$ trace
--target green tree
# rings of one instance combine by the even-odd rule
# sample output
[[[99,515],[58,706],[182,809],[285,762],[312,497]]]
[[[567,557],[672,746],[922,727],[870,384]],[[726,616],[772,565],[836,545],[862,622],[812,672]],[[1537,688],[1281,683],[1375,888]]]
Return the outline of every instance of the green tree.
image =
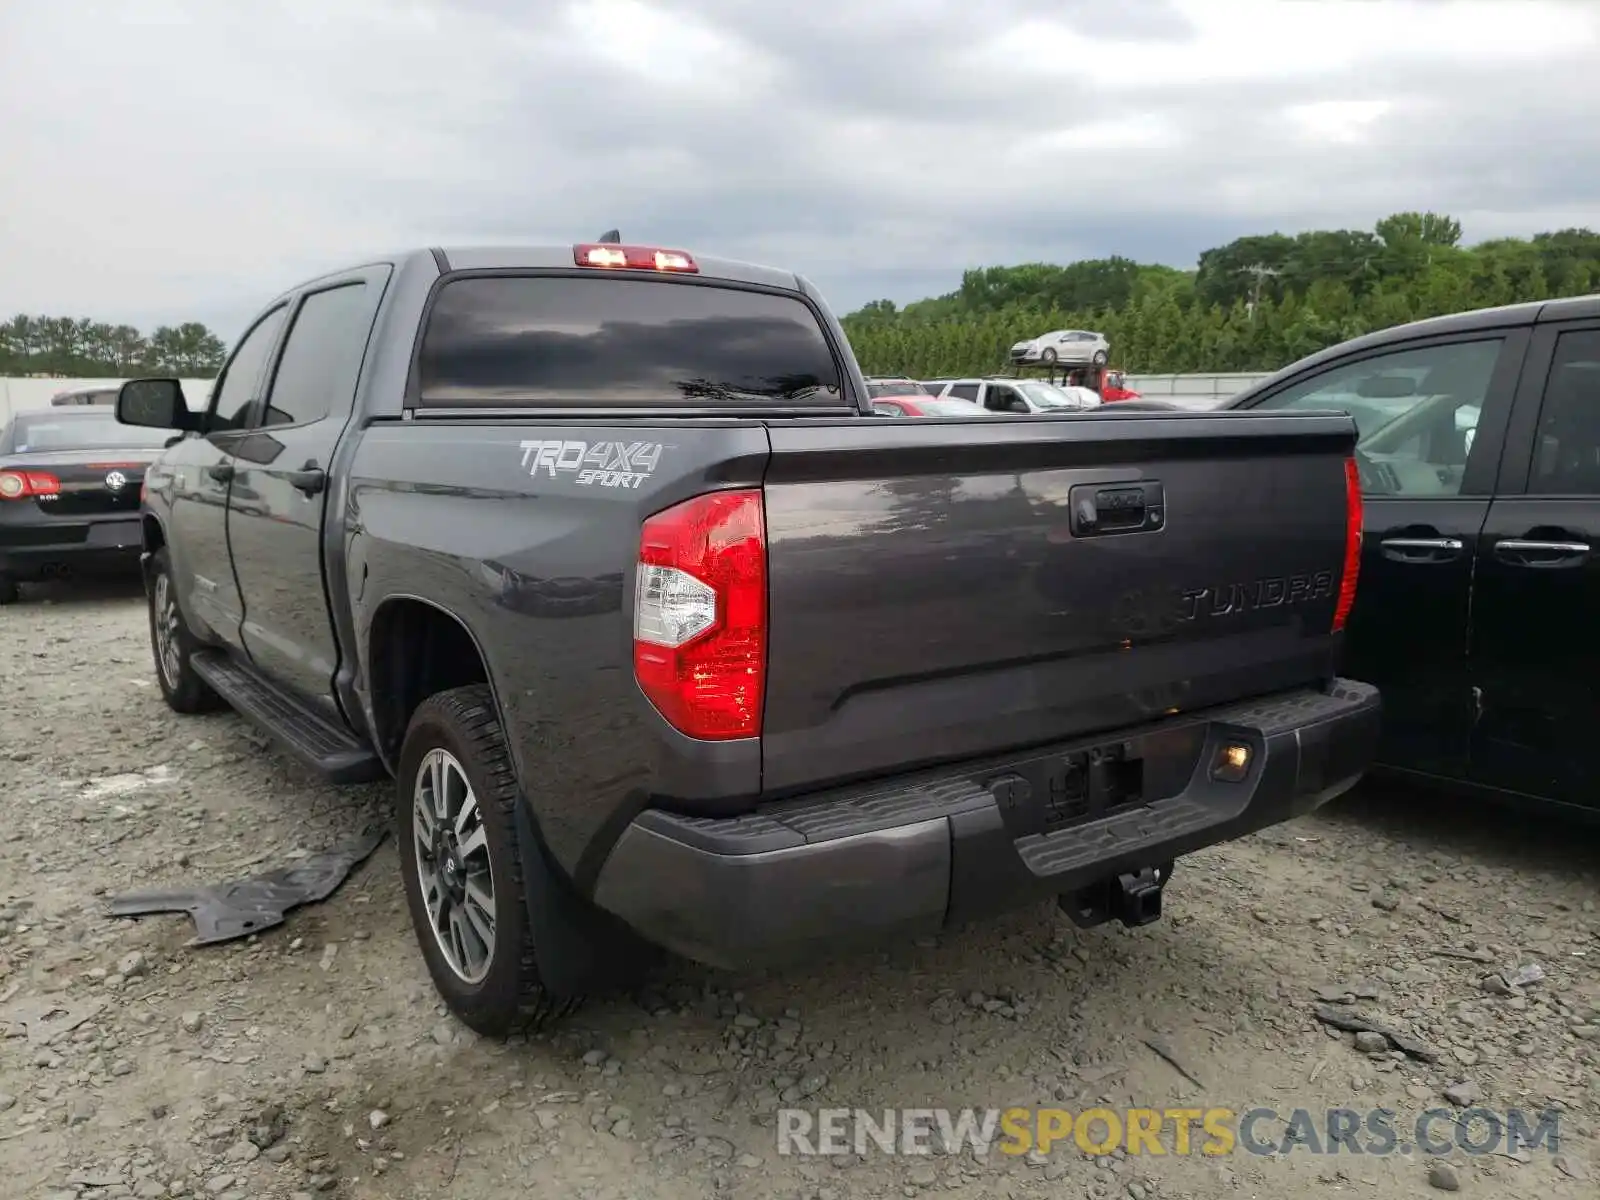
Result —
[[[1462,246],[1459,221],[1437,212],[1402,212],[1377,221],[1371,230],[1329,230],[1251,235],[1203,252],[1192,272],[1115,257],[1065,264],[1036,263],[968,270],[955,291],[902,306],[881,300],[843,319],[853,346],[866,371],[926,377],[987,373],[1005,369],[1009,345],[1059,327],[1095,329],[1111,340],[1113,365],[1141,373],[1269,370],[1351,337],[1418,318],[1474,308],[1600,291],[1600,234],[1582,227]]]
[[[0,324],[0,374],[16,376],[40,375],[66,377],[126,377],[147,371],[167,371],[197,378],[214,376],[225,359],[225,343],[201,323],[188,322],[175,327],[161,327],[147,340],[134,325],[114,325],[89,319],[20,314]]]

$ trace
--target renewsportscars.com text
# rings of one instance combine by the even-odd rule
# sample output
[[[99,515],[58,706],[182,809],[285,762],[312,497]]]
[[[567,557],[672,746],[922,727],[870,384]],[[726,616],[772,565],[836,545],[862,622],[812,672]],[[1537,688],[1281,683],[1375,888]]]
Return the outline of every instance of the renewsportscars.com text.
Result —
[[[1408,1121],[1392,1110],[1343,1108],[1277,1110],[1270,1108],[1185,1107],[1070,1110],[1016,1107],[1005,1109],[780,1109],[777,1123],[778,1153],[785,1156],[961,1153],[1048,1154],[1057,1149],[1101,1156],[1118,1151],[1131,1156],[1226,1156],[1242,1151],[1263,1156],[1300,1153],[1318,1155],[1443,1155],[1458,1151],[1471,1155],[1541,1150],[1553,1155],[1560,1150],[1559,1116],[1554,1112],[1526,1113],[1521,1110],[1429,1108]]]

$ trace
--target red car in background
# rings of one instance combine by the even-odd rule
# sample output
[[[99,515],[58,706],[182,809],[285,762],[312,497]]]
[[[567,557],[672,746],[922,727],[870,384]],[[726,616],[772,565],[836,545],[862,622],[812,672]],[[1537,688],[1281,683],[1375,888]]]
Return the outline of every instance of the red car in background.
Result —
[[[1119,371],[1107,371],[1102,376],[1100,392],[1103,403],[1141,398],[1141,393],[1127,387],[1125,375]]]
[[[954,397],[938,397],[927,394],[890,396],[874,396],[871,401],[874,412],[879,415],[893,417],[924,417],[986,414],[987,410],[974,402]]]

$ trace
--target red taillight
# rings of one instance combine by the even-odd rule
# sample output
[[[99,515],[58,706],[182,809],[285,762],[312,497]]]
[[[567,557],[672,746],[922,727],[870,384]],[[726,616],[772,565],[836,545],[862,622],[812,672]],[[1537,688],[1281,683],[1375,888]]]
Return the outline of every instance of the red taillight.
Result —
[[[634,668],[641,690],[674,728],[695,739],[721,740],[755,737],[761,733],[766,657],[767,593],[764,505],[760,490],[719,491],[688,500],[646,519],[641,533],[634,617]]]
[[[10,500],[59,494],[61,489],[60,481],[55,475],[40,471],[7,470],[0,472],[0,499]]]
[[[1332,625],[1332,632],[1342,632],[1355,601],[1362,549],[1363,515],[1362,495],[1357,461],[1353,457],[1345,460],[1346,532],[1344,562],[1337,605]]]
[[[597,244],[581,244],[574,246],[574,258],[576,265],[584,267],[659,271],[673,273],[698,273],[698,267],[690,255],[681,251],[651,247],[601,243]]]

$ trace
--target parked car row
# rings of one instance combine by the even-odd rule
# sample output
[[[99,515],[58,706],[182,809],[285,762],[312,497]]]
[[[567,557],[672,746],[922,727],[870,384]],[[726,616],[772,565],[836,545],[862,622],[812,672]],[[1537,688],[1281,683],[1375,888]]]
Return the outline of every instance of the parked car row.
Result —
[[[1600,746],[1584,736],[1600,713],[1592,677],[1600,662],[1600,638],[1590,632],[1600,591],[1600,300],[1592,297],[1464,313],[1389,329],[1312,355],[1235,396],[1224,408],[1345,411],[1354,421],[1365,526],[1362,598],[1350,618],[1347,659],[1352,675],[1383,687],[1388,711],[1379,764],[1422,778],[1599,811]],[[139,495],[146,464],[160,451],[163,433],[114,424],[103,388],[59,395],[51,411],[20,414],[0,432],[0,604],[16,599],[18,584],[80,569],[131,563],[140,550]],[[1018,346],[1042,360],[1073,346],[1087,353],[1097,390],[1017,378],[865,379],[870,410],[883,417],[1038,416],[1092,410],[1127,387],[1120,373],[1093,367],[1098,335],[1062,330]],[[1118,400],[1126,412],[1172,406]],[[249,489],[235,485],[233,499],[242,503]]]

